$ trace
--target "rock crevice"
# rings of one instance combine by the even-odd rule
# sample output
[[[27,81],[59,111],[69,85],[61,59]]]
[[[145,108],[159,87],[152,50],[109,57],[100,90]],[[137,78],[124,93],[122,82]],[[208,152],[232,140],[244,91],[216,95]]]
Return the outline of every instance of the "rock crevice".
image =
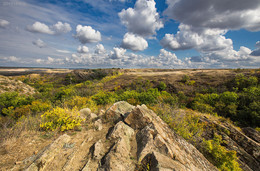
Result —
[[[118,102],[109,108],[104,115],[113,123],[112,128],[110,128],[103,122],[103,129],[85,133],[87,138],[83,138],[81,142],[77,142],[77,139],[65,134],[61,136],[48,147],[44,152],[37,155],[34,160],[30,163],[15,166],[13,170],[77,170],[118,170],[122,171],[149,170],[206,170],[217,171],[217,168],[210,163],[195,147],[173,132],[153,111],[148,109],[145,105],[135,107],[125,102]],[[76,144],[68,148],[64,148],[64,144]]]

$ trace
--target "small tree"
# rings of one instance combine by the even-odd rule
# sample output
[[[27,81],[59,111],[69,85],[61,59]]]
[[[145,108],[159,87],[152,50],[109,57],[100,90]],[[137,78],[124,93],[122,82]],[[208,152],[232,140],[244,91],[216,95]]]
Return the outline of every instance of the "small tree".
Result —
[[[164,82],[160,82],[157,87],[159,91],[162,91],[166,89],[167,87],[167,86]]]

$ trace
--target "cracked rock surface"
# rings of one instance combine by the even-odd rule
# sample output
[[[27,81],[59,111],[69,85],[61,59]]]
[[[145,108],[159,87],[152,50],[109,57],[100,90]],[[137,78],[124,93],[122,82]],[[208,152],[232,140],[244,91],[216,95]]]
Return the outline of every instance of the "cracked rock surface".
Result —
[[[98,170],[102,171],[111,170],[127,171],[144,170],[158,170],[162,171],[171,170],[206,170],[217,171],[217,168],[210,163],[195,147],[176,134],[151,110],[144,105],[135,107],[125,102],[117,102],[106,111],[103,119],[109,116],[110,123],[102,122],[102,129],[98,130],[89,130],[80,132],[76,135],[62,135],[52,143],[37,154],[24,161],[20,164],[15,166],[12,170],[26,170],[30,171],[39,170],[69,170]]]

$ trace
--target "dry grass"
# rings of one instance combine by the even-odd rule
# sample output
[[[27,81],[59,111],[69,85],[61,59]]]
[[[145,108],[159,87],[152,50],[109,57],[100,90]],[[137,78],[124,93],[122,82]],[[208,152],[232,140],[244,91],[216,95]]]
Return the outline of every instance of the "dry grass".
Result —
[[[36,92],[34,88],[26,84],[25,84],[19,80],[13,79],[12,79],[9,77],[1,76],[0,74],[0,94],[7,92],[11,92],[16,91],[20,93],[21,94],[30,95],[35,93]]]
[[[13,137],[5,140],[5,141],[0,144],[0,170],[9,170],[16,164],[14,163],[18,163],[21,161],[34,154],[36,154],[42,149],[53,141],[55,137],[48,138],[48,139],[44,138],[43,134],[39,132],[25,131],[23,131],[17,139],[17,137]]]

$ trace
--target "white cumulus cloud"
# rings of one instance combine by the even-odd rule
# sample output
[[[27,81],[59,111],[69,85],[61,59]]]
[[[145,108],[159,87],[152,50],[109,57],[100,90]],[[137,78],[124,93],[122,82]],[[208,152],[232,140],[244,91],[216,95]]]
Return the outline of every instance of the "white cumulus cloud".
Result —
[[[187,0],[167,0],[168,7],[164,13],[171,18],[185,24],[190,25],[194,27],[202,27],[224,29],[239,29],[243,28],[252,31],[260,31],[260,0],[252,0],[248,1],[244,0]]]
[[[126,49],[130,49],[134,51],[141,51],[145,50],[148,46],[148,45],[147,41],[143,38],[139,36],[135,35],[131,33],[126,33],[124,36],[121,46]]]
[[[19,58],[18,58],[14,56],[10,56],[10,57],[6,59],[12,62],[16,62],[19,61]]]
[[[156,10],[157,10],[155,6],[156,4],[154,0],[137,0],[135,4],[134,8],[123,9],[119,14],[118,14],[121,20],[122,24],[123,24],[127,27],[128,31],[129,32],[142,36],[148,36],[155,35],[157,30],[158,30],[163,27],[163,24],[161,20],[159,15]]]
[[[85,53],[89,52],[89,50],[87,46],[80,46],[77,48],[77,52],[80,53]]]
[[[161,41],[161,45],[166,48],[172,50],[178,50],[191,49],[193,48],[203,52],[208,51],[212,51],[221,50],[226,48],[232,46],[232,42],[233,43],[231,39],[226,39],[223,35],[227,32],[224,30],[215,29],[199,28],[194,28],[188,25],[182,24],[179,25],[179,30],[175,35],[171,34],[165,34],[165,36]]]
[[[82,44],[89,43],[93,43],[101,41],[101,33],[98,31],[94,30],[91,26],[87,26],[77,25],[76,29],[77,35],[76,33],[75,38],[79,40]]]
[[[0,28],[6,28],[10,23],[10,22],[6,20],[0,19]]]
[[[54,62],[54,58],[50,57],[47,57],[47,59],[48,63],[52,64]]]
[[[59,21],[60,22],[58,22],[52,26],[49,26],[43,23],[36,21],[38,22],[36,22],[32,25],[31,26],[27,26],[27,30],[31,32],[38,33],[48,34],[52,35],[53,34],[57,34],[66,33],[71,31],[71,27],[70,24],[66,23],[63,24],[63,23]]]
[[[206,63],[214,64],[218,63],[219,65],[224,63],[233,61],[234,62],[239,62],[243,61],[248,62],[255,60],[249,54],[253,55],[258,52],[253,52],[249,49],[247,47],[241,46],[238,51],[234,50],[233,43],[231,39],[225,37],[226,30],[217,29],[209,28],[201,28],[189,26],[190,25],[180,24],[179,27],[179,31],[175,34],[166,34],[160,43],[163,47],[174,51],[179,50],[189,49],[193,49],[197,50],[200,54],[200,56],[193,57],[187,58],[189,62],[204,62],[203,65]]]
[[[177,65],[181,65],[183,64],[181,60],[177,58],[177,56],[175,54],[168,51],[164,49],[162,49],[161,48],[160,53],[158,57],[158,60],[161,64],[162,62],[162,65],[175,67],[173,66]]]
[[[43,65],[47,65],[45,64],[50,65],[56,66],[59,65],[64,65],[66,60],[67,59],[57,58],[56,58],[48,56],[47,59],[41,59],[39,58],[34,60],[35,62],[35,63]]]
[[[102,54],[106,52],[106,51],[103,45],[101,44],[97,44],[96,46],[95,53],[98,54]]]
[[[52,34],[56,33],[50,29],[49,26],[46,25],[46,24],[36,21],[38,22],[35,22],[32,26],[28,26],[27,29],[28,31],[36,33]]]
[[[70,25],[71,24],[65,23],[63,23],[59,21],[60,22],[57,22],[54,26],[53,24],[53,28],[57,34],[70,32],[72,29]]]
[[[113,59],[118,59],[123,58],[126,51],[125,49],[121,48],[119,48],[115,47],[114,49],[113,47],[113,52],[111,52],[110,58]]]
[[[199,56],[187,57],[184,62],[190,67],[215,67],[219,68],[224,67],[238,67],[255,65],[260,62],[253,56],[260,56],[260,48],[258,48],[252,52],[248,47],[241,46],[239,50],[235,50],[233,46],[233,42],[230,38],[226,38],[225,35],[229,30],[234,30],[245,29],[251,31],[260,31],[260,0],[254,0],[250,1],[239,0],[235,1],[231,0],[226,0],[222,1],[216,0],[166,0],[168,7],[164,12],[165,15],[174,20],[180,22],[177,34],[165,34],[164,38],[160,42],[163,47],[174,51],[178,50],[193,49],[197,50],[200,54]]]
[[[44,62],[44,60],[42,59],[36,59],[35,62],[39,64],[45,63]]]

